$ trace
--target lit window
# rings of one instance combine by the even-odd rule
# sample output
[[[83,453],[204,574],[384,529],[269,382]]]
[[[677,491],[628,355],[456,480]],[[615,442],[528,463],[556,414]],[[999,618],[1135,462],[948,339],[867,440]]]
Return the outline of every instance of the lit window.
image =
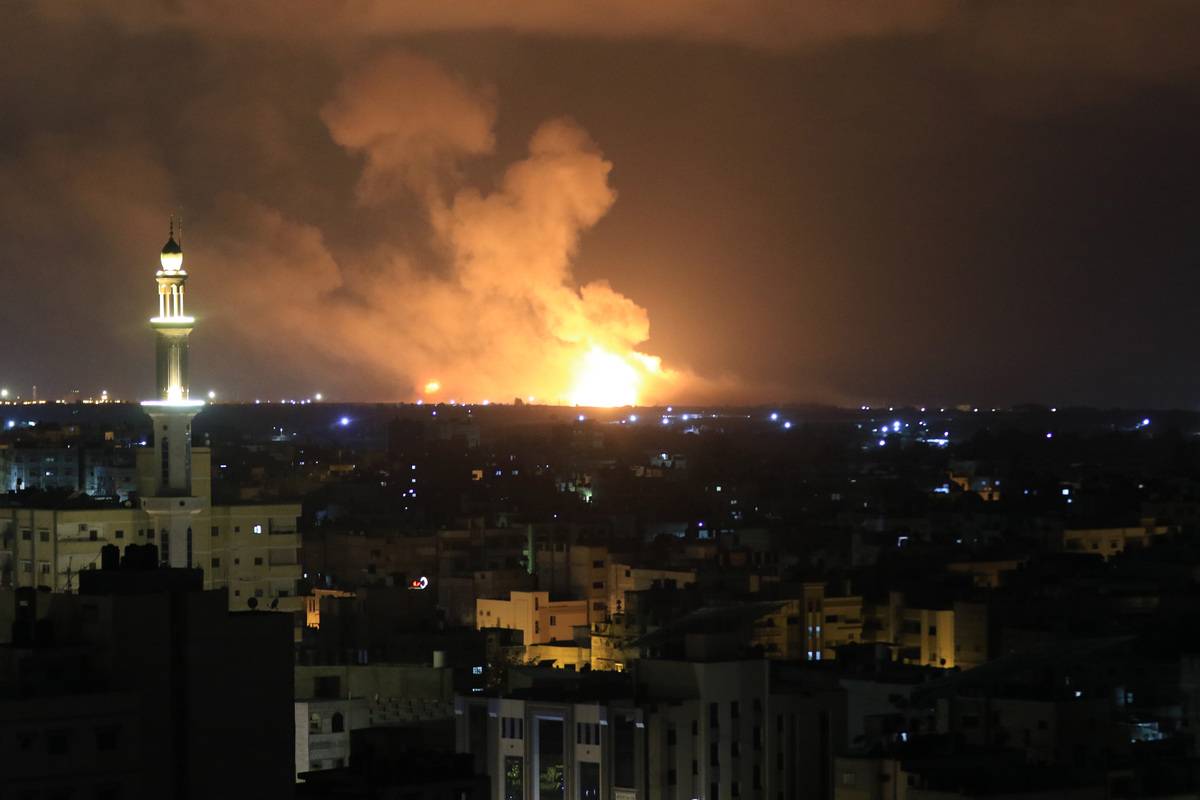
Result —
[[[263,529],[261,524],[254,524],[252,530],[254,534],[262,534]]]

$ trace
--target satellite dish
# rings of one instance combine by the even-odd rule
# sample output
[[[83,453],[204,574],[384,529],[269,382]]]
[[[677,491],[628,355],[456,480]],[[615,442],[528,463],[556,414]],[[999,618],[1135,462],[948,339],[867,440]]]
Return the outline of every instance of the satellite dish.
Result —
[[[247,601],[248,607],[252,610],[256,609],[258,605],[258,601],[256,597],[250,597]]]
[[[271,602],[269,606],[273,610],[278,608],[278,598],[274,598]]]

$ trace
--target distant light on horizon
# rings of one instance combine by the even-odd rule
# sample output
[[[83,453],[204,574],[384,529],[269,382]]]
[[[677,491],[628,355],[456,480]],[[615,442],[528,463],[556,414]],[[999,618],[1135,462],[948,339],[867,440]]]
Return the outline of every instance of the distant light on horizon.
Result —
[[[343,427],[349,426],[350,422],[349,417],[344,416],[339,419],[339,424]]]

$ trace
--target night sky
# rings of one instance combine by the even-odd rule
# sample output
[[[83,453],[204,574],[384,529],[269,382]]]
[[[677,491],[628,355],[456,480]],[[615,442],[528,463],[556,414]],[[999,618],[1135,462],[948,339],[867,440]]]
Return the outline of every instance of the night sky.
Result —
[[[11,0],[0,14],[0,386],[55,397],[73,389],[139,399],[153,391],[154,272],[171,212],[182,214],[190,309],[199,319],[192,341],[193,392],[215,388],[226,398],[325,396],[350,400],[414,400],[430,380],[442,387],[428,399],[567,399],[581,360],[601,351],[645,373],[639,400],[1005,405],[1019,402],[1200,408],[1195,305],[1200,302],[1200,4],[1192,2],[866,3],[667,0],[281,3],[264,0],[143,0],[118,3]]]

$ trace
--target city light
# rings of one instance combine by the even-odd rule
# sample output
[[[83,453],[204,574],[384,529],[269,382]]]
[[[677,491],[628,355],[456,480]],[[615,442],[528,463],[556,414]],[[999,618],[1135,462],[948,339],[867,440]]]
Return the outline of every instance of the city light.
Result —
[[[209,400],[215,400],[216,396],[216,394],[215,390],[209,390],[207,394]]]
[[[323,400],[323,394],[319,392],[314,395],[314,399],[319,402]]]
[[[344,416],[339,419],[339,424],[343,427],[347,427],[350,423],[350,418]]]

